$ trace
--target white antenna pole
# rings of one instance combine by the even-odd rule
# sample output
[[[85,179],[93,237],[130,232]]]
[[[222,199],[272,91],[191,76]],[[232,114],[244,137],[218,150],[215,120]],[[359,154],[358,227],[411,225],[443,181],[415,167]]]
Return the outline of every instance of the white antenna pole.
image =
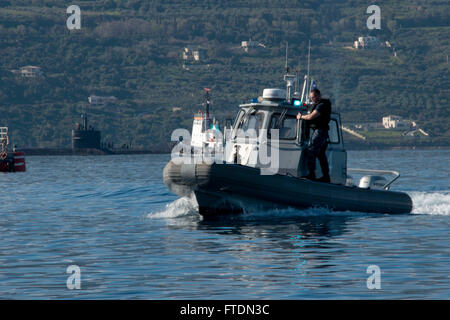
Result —
[[[309,85],[310,69],[310,52],[311,46],[311,42],[309,39],[308,54],[308,58],[307,75],[307,87],[306,85],[307,89],[309,87],[308,83]],[[307,98],[306,98],[309,103],[309,93],[307,93]]]
[[[289,74],[288,59],[288,41],[286,41],[286,50],[285,65],[285,69],[286,75],[285,73],[284,79],[286,82],[286,101],[289,101],[291,97],[291,84],[288,78],[289,78]]]
[[[284,81],[286,81],[286,101],[290,103],[292,102],[293,93],[296,93],[292,91],[296,85],[297,77],[297,75],[289,74],[288,57],[288,42],[286,42],[286,73],[284,77]]]
[[[305,75],[304,79],[303,90],[302,88],[301,102],[303,103],[307,102],[304,100],[305,94],[305,93],[307,86],[307,75]]]
[[[308,54],[308,62],[307,73],[309,79],[310,71],[310,54],[311,46],[311,42],[309,39]]]
[[[286,74],[290,73],[289,72],[288,61],[288,43],[286,40],[286,57],[285,66]]]

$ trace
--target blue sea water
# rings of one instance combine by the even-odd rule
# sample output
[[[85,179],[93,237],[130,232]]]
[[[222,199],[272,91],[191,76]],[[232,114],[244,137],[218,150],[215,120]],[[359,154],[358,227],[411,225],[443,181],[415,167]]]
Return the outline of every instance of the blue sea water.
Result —
[[[244,214],[211,221],[203,220],[190,199],[177,197],[166,188],[162,180],[162,170],[170,155],[75,156],[27,157],[27,173],[0,174],[2,189],[0,199],[0,298],[5,299],[361,299],[450,299],[450,150],[349,151],[349,167],[398,170],[403,175],[391,188],[409,193],[414,201],[413,215],[391,215],[329,211],[325,209],[258,211],[249,210]],[[80,268],[80,290],[70,290],[66,283],[71,274],[66,269],[73,264]],[[367,280],[372,274],[366,271],[372,264],[380,268],[380,289],[368,289]]]

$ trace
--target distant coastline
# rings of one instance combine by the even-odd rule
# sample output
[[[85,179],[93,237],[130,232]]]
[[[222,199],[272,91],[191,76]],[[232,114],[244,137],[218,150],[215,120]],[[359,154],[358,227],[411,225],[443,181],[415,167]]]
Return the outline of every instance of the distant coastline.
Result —
[[[145,154],[170,154],[172,150],[166,149],[162,150],[150,149],[135,149],[115,150],[112,152],[107,152],[96,149],[88,149],[81,151],[74,151],[68,148],[24,148],[19,150],[25,152],[26,156],[81,156],[104,155],[122,155]],[[414,146],[391,146],[371,144],[372,145],[353,143],[350,142],[345,144],[345,149],[349,151],[387,150],[450,150],[450,145],[440,146],[441,145],[431,146],[426,146],[420,145]]]
[[[437,150],[450,150],[450,146],[420,146],[422,145],[414,146],[380,146],[376,145],[356,146],[352,146],[348,144],[345,145],[346,150],[350,151],[367,150]]]
[[[106,152],[102,150],[96,149],[88,149],[80,151],[74,151],[68,148],[23,148],[19,150],[22,151],[28,156],[81,156],[104,155],[112,155],[135,154],[157,154],[170,153],[170,151],[163,151],[144,149],[135,149],[115,150],[110,152]]]

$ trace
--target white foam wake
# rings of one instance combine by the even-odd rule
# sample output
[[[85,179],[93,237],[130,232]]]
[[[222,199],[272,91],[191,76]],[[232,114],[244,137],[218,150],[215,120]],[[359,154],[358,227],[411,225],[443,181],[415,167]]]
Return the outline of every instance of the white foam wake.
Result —
[[[444,192],[409,192],[413,202],[413,214],[444,215],[450,215],[450,191]],[[201,217],[198,212],[198,206],[195,200],[191,197],[182,197],[166,205],[164,210],[157,212],[148,214],[147,217],[153,219],[173,219],[186,217],[193,218],[201,221]],[[280,209],[274,209],[266,211],[262,211],[249,205],[244,211],[244,215],[248,218],[257,218],[261,216],[278,216],[282,217],[297,216],[305,216],[336,215],[340,213],[344,215],[352,214],[352,212],[334,212],[324,208],[312,208],[301,210],[292,208]]]
[[[412,213],[415,214],[443,215],[450,215],[450,191],[445,192],[436,192],[432,193],[424,192],[410,192],[409,195],[411,196],[413,203],[413,209]]]
[[[190,197],[182,197],[166,205],[165,209],[159,212],[151,213],[147,215],[148,218],[157,219],[172,219],[189,216],[196,216],[200,217],[198,211],[198,207],[196,201]]]

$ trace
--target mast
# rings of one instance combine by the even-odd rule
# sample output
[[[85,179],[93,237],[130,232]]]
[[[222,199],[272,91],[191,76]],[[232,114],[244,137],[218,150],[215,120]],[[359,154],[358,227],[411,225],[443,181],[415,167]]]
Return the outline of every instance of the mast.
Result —
[[[288,43],[286,40],[286,50],[285,65],[286,74],[289,74],[288,58]]]
[[[284,79],[286,82],[286,101],[290,103],[292,98],[293,93],[293,89],[295,85],[296,81],[296,75],[293,75],[289,74],[290,69],[288,65],[288,42],[286,42],[286,59],[285,66],[286,74],[284,75]]]
[[[301,98],[301,102],[303,103],[307,102],[303,99],[305,98],[305,93],[307,85],[307,75],[305,75],[304,78],[304,82],[302,92]]]
[[[205,124],[204,131],[208,130],[209,128],[209,118],[210,100],[210,88],[204,88],[205,94]]]
[[[308,57],[307,70],[306,87],[307,88],[309,87],[310,71],[310,52],[311,46],[311,42],[309,39],[308,52]],[[307,92],[307,96],[306,99],[309,103],[309,95]]]

